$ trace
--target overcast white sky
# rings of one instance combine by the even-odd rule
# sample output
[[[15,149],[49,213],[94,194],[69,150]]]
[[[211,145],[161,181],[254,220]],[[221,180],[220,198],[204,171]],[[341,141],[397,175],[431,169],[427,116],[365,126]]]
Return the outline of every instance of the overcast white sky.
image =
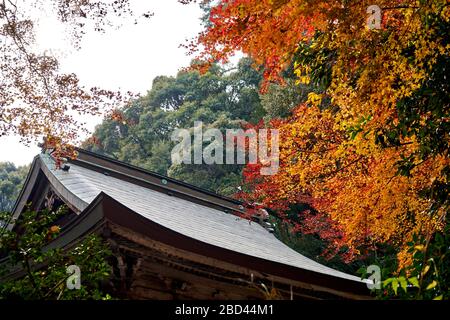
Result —
[[[201,29],[200,21],[201,11],[196,4],[183,5],[174,0],[154,0],[150,1],[132,0],[132,7],[138,12],[153,11],[155,16],[147,20],[141,20],[138,24],[128,23],[118,30],[108,30],[106,34],[96,33],[91,33],[84,38],[81,50],[75,51],[70,48],[64,40],[64,35],[57,23],[48,16],[43,15],[40,23],[37,41],[40,47],[62,53],[61,64],[62,70],[76,73],[84,85],[89,86],[93,85],[115,90],[120,89],[144,94],[150,89],[153,78],[159,75],[175,75],[179,69],[188,65],[191,58],[187,56],[185,49],[179,47],[186,39],[194,37]],[[0,142],[0,161],[9,161],[19,165],[29,164],[35,155],[39,153],[39,149],[35,146],[28,147],[20,144],[18,137],[1,137]],[[101,118],[88,121],[93,126],[101,121]]]

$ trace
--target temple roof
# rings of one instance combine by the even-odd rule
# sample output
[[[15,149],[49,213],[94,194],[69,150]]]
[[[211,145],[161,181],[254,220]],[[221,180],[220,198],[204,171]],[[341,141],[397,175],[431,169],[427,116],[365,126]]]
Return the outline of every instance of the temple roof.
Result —
[[[69,162],[65,170],[57,169],[54,161],[49,154],[41,154],[36,157],[24,188],[15,208],[14,215],[18,216],[29,199],[33,189],[32,185],[37,183],[38,175],[45,176],[57,193],[69,206],[77,214],[83,213],[100,194],[105,194],[133,212],[150,221],[181,235],[221,249],[226,249],[248,257],[261,259],[296,268],[307,271],[363,284],[359,277],[347,274],[322,265],[293,250],[279,240],[261,224],[245,219],[231,213],[245,210],[242,205],[238,202],[163,176],[146,171],[106,157],[97,155],[80,149],[78,159]]]

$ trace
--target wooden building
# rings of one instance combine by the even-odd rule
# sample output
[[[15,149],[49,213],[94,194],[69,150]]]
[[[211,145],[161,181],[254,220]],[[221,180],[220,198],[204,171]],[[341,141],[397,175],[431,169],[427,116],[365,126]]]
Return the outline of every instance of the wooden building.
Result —
[[[358,277],[340,272],[320,264],[291,249],[276,238],[264,217],[257,223],[238,217],[245,210],[241,203],[175,180],[102,156],[78,149],[79,158],[67,162],[60,169],[56,169],[55,162],[47,152],[35,157],[25,184],[14,209],[13,215],[16,219],[30,201],[36,211],[50,201],[55,206],[65,203],[70,209],[59,237],[50,244],[54,247],[69,247],[91,233],[98,233],[108,240],[114,253],[114,272],[115,294],[125,298],[138,299],[264,299],[262,283],[268,288],[275,288],[284,299],[363,299],[368,297],[369,292],[365,284]]]

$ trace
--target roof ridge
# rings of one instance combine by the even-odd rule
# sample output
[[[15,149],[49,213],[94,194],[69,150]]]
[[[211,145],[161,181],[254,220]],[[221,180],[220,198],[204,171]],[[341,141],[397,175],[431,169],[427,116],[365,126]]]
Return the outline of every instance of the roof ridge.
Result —
[[[218,193],[214,191],[191,184],[159,173],[125,162],[111,157],[106,155],[97,153],[92,151],[77,147],[75,149],[78,153],[87,154],[97,158],[106,160],[112,162],[121,166],[130,168],[158,178],[161,179],[165,179],[168,181],[188,187],[194,190],[232,202],[236,203],[243,204],[243,202],[237,199],[232,198]]]

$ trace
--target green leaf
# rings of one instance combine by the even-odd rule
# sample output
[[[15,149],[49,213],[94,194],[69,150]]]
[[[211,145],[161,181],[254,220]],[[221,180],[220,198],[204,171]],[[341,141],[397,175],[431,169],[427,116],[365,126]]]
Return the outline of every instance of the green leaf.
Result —
[[[387,287],[394,279],[393,278],[389,278],[387,279],[382,282],[383,287]]]
[[[415,277],[410,277],[412,278],[408,278],[409,283],[410,283],[414,286],[418,288],[419,288],[419,283],[417,278]]]
[[[400,284],[400,286],[404,291],[406,294],[407,290],[407,281],[405,277],[399,277],[398,280]]]
[[[434,298],[432,299],[435,300],[442,300],[443,299],[443,295],[440,295]]]
[[[399,283],[397,279],[393,279],[392,282],[391,287],[392,285],[393,292],[394,290],[395,295],[397,295],[397,291],[399,286]]]

